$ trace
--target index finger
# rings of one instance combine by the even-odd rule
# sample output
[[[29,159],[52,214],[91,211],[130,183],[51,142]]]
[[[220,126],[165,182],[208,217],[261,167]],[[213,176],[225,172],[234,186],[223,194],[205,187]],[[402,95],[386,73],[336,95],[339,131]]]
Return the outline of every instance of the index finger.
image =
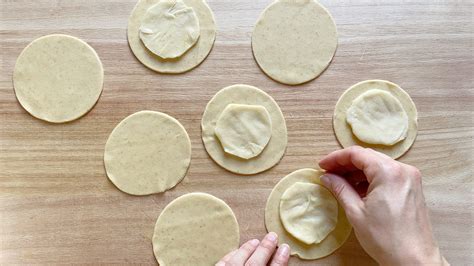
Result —
[[[371,182],[373,178],[375,173],[380,169],[380,165],[384,159],[384,158],[378,155],[377,152],[357,146],[354,146],[340,150],[335,151],[326,156],[320,160],[319,164],[321,168],[329,172],[337,173],[341,174],[347,172],[354,171],[358,170],[363,171],[369,183]]]

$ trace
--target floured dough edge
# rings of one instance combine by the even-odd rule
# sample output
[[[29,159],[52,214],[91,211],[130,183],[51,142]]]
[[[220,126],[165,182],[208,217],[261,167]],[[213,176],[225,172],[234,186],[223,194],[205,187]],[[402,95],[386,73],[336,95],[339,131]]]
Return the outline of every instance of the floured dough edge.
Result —
[[[280,199],[283,193],[292,185],[297,182],[306,182],[318,184],[324,186],[320,180],[320,176],[324,174],[323,171],[307,168],[294,171],[280,180],[273,189],[268,198],[265,209],[265,225],[268,232],[274,232],[279,236],[278,243],[280,245],[284,243],[289,244],[291,251],[291,255],[295,255],[304,260],[312,260],[322,258],[330,255],[342,246],[351,234],[352,227],[347,218],[344,210],[338,202],[338,219],[336,227],[330,234],[318,244],[307,245],[298,240],[285,230],[281,222],[279,212]]]
[[[385,80],[366,80],[353,85],[343,93],[336,104],[333,119],[333,130],[340,145],[344,148],[356,145],[368,148],[371,148],[387,155],[394,159],[397,159],[404,155],[411,147],[416,139],[417,135],[418,122],[417,121],[418,116],[415,104],[409,95],[409,94],[396,84]],[[365,92],[372,89],[381,89],[389,92],[399,100],[407,114],[409,120],[407,137],[403,140],[391,146],[377,145],[365,143],[359,140],[352,132],[352,128],[346,121],[346,114],[347,110],[351,105],[353,100]]]
[[[216,26],[214,16],[212,11],[205,0],[182,0],[186,5],[193,8],[199,20],[200,28],[200,36],[195,44],[179,57],[165,60],[154,54],[146,48],[140,39],[139,34],[139,30],[141,23],[139,16],[144,14],[148,8],[157,3],[160,0],[138,0],[128,20],[127,33],[128,44],[135,57],[144,65],[148,68],[159,73],[172,74],[180,74],[191,70],[200,65],[207,57],[210,53],[213,47],[216,35]]]

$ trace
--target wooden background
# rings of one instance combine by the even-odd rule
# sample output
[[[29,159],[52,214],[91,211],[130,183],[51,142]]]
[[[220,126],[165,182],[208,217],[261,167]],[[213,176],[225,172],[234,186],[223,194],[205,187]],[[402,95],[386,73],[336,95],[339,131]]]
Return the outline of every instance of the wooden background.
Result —
[[[155,264],[151,242],[154,224],[163,207],[177,196],[194,191],[208,192],[225,200],[235,212],[240,225],[242,241],[264,235],[264,207],[268,195],[279,179],[294,170],[304,167],[315,167],[318,159],[339,147],[332,131],[331,118],[336,101],[343,91],[356,82],[368,79],[386,79],[398,84],[411,95],[419,110],[419,135],[412,149],[400,161],[418,166],[423,173],[425,196],[430,209],[435,232],[443,253],[453,265],[466,265],[473,262],[473,104],[473,1],[338,0],[320,0],[334,16],[339,32],[339,45],[335,58],[326,72],[317,79],[302,86],[291,87],[274,82],[261,72],[252,57],[250,39],[253,26],[261,12],[272,0],[208,0],[214,12],[218,29],[216,42],[210,56],[196,69],[181,75],[160,75],[146,68],[137,61],[129,49],[126,38],[127,19],[135,4],[134,0],[101,1],[93,0],[47,1],[1,0],[0,37],[1,68],[0,77],[0,264],[23,263],[132,263]],[[24,47],[35,38],[52,33],[62,33],[76,36],[88,42],[98,53],[104,65],[105,75],[103,94],[94,109],[83,118],[71,123],[59,125],[45,123],[30,116],[16,101],[11,80],[15,60]],[[279,104],[286,118],[289,140],[287,151],[280,164],[265,173],[249,177],[234,175],[217,166],[207,155],[200,138],[200,119],[206,104],[219,89],[237,83],[254,85],[269,93]],[[179,120],[189,132],[193,150],[191,166],[186,178],[172,190],[159,195],[136,197],[122,193],[107,179],[102,162],[104,145],[109,134],[116,124],[131,113],[145,109],[166,112]],[[365,265],[375,263],[363,251],[353,234],[346,244],[331,257],[307,263]],[[293,258],[292,265],[305,263]]]

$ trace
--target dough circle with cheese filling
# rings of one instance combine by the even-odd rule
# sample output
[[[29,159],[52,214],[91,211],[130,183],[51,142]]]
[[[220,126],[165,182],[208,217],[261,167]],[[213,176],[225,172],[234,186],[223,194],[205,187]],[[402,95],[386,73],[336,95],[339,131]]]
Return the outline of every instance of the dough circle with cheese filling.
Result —
[[[178,57],[165,59],[156,55],[146,47],[140,38],[140,29],[146,16],[147,10],[161,1],[159,0],[139,0],[132,12],[128,21],[127,36],[129,45],[133,53],[139,61],[147,67],[155,71],[162,73],[182,73],[190,70],[199,65],[207,56],[210,52],[213,46],[216,34],[216,29],[214,17],[212,11],[204,0],[182,0],[185,5],[193,9],[199,21],[199,37],[194,45],[188,49],[185,53]]]
[[[391,82],[383,80],[367,80],[358,83],[352,86],[343,93],[336,104],[333,119],[333,128],[338,141],[344,148],[356,145],[373,149],[383,153],[395,159],[399,158],[408,151],[415,141],[417,134],[417,110],[413,101],[407,93],[397,85]],[[395,98],[400,104],[407,117],[407,123],[406,136],[392,145],[372,144],[364,142],[353,133],[353,129],[348,122],[348,112],[357,100],[359,96],[364,95],[371,94],[379,90],[388,93]],[[369,113],[364,115],[360,114],[362,109],[370,112],[382,108],[386,108],[389,106],[385,104],[378,105],[371,102],[372,107],[365,107],[358,110],[360,120],[370,118],[368,123],[362,123],[357,125],[358,127],[366,125],[372,125],[369,123],[377,122],[379,129],[365,129],[371,131],[378,130],[379,134],[387,134],[396,135],[398,132],[385,132],[380,123],[392,117],[384,115],[377,118],[375,117],[386,111]],[[392,123],[404,125],[404,123],[398,123],[399,116],[394,116],[397,121],[388,121],[389,127],[385,126],[385,130],[393,127]],[[382,138],[391,141],[398,138],[379,137],[376,138]],[[398,113],[401,110],[397,110],[394,114]],[[401,130],[401,135],[405,135]],[[378,102],[383,103],[383,101]]]
[[[267,201],[265,209],[265,224],[268,232],[275,232],[279,236],[278,241],[279,245],[286,243],[291,247],[291,255],[295,255],[302,259],[311,260],[321,258],[329,255],[342,246],[348,238],[351,232],[352,228],[341,205],[338,202],[337,221],[334,230],[330,231],[327,235],[321,242],[308,245],[294,237],[293,235],[286,231],[284,226],[280,218],[280,203],[282,196],[286,190],[293,186],[295,183],[300,182],[321,185],[320,177],[324,172],[319,170],[305,168],[293,172],[281,179],[273,189]]]
[[[284,117],[278,105],[273,98],[263,91],[255,87],[247,85],[237,84],[225,88],[221,90],[209,101],[204,112],[201,123],[203,143],[210,157],[220,166],[232,172],[247,175],[259,173],[268,169],[277,164],[285,153],[287,142],[287,130]],[[220,141],[218,135],[222,138],[228,138],[236,140],[242,144],[242,140],[232,137],[236,132],[235,130],[253,130],[260,127],[258,131],[265,132],[269,129],[262,120],[255,117],[248,117],[242,120],[243,123],[231,131],[221,131],[216,133],[216,129],[218,121],[225,109],[235,104],[244,105],[259,106],[265,108],[269,115],[271,122],[271,136],[268,142],[260,153],[254,157],[251,157],[252,153],[246,153],[250,150],[244,146],[236,150],[244,157],[248,156],[252,158],[245,159],[227,152]],[[253,141],[250,137],[254,137],[256,135],[248,132],[245,135],[249,137],[249,143]],[[266,141],[258,140],[261,145]]]

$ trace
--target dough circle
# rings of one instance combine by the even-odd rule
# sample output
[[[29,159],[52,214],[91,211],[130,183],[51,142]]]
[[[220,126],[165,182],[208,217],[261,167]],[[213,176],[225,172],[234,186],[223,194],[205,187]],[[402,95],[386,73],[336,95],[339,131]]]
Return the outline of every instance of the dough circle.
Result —
[[[262,70],[273,79],[284,84],[295,85],[307,82],[319,76],[329,65],[336,51],[337,45],[337,31],[335,23],[328,10],[314,0],[277,0],[265,9],[257,22],[252,35],[252,48],[255,59]]]
[[[187,265],[206,266],[213,265],[225,255],[229,252],[238,248],[239,242],[239,227],[235,216],[231,208],[223,201],[209,194],[203,193],[190,193],[179,197],[174,200],[166,206],[158,218],[155,227],[152,241],[154,254],[159,264],[163,266],[170,265]]]
[[[191,156],[191,143],[185,128],[174,118],[166,114],[153,111],[139,111],[127,117],[116,126],[106,142],[104,156],[104,163],[108,178],[118,188],[122,191],[134,195],[146,195],[163,192],[173,187],[184,178],[190,164]]]
[[[201,123],[202,133],[202,139],[207,152],[210,156],[217,164],[226,169],[237,174],[249,175],[262,172],[272,167],[278,163],[285,153],[287,142],[287,130],[284,117],[278,105],[273,98],[263,91],[255,87],[247,85],[237,84],[225,88],[221,90],[209,101],[204,112]],[[216,123],[221,114],[229,104],[235,104],[258,105],[265,107],[270,115],[272,127],[272,134],[270,139],[264,150],[257,156],[248,160],[243,159],[226,153],[215,134]]]
[[[159,0],[139,0],[129,18],[128,23],[127,35],[130,48],[138,60],[147,67],[155,71],[162,73],[182,73],[191,70],[202,62],[210,52],[214,43],[216,32],[216,28],[213,14],[205,0],[182,0],[186,5],[193,8],[199,20],[200,32],[200,36],[196,43],[180,57],[171,59],[163,59],[149,51],[140,39],[139,33],[143,18],[148,9],[159,2]]]
[[[338,206],[337,200],[329,190],[323,186],[318,184],[303,182],[296,182],[283,192],[280,201],[280,219],[286,231],[299,240],[306,244],[310,245],[316,243],[320,243],[330,232],[334,230],[337,224]]]
[[[13,75],[14,88],[17,99],[23,108],[36,118],[53,123],[62,123],[72,121],[81,117],[91,110],[99,98],[102,90],[104,76],[102,63],[94,49],[85,42],[75,37],[61,34],[54,34],[40,37],[29,44],[21,53],[16,62]]]
[[[405,91],[397,85],[391,82],[383,80],[367,80],[355,84],[345,91],[339,99],[336,105],[333,118],[333,128],[337,139],[341,145],[344,148],[356,145],[373,149],[383,153],[395,159],[399,158],[408,151],[415,141],[417,134],[417,110],[413,101]],[[362,94],[373,89],[378,89],[386,91],[390,93],[399,100],[408,117],[408,130],[406,138],[391,146],[369,144],[361,141],[354,135],[350,126],[346,121],[347,115],[347,111],[352,104],[353,100]]]
[[[302,259],[311,260],[321,258],[331,254],[343,245],[350,235],[352,228],[346,216],[343,208],[338,203],[338,209],[337,224],[334,230],[329,233],[320,243],[307,245],[293,237],[291,234],[286,231],[280,219],[279,209],[281,197],[287,189],[297,182],[305,182],[322,185],[320,177],[324,172],[312,169],[306,168],[292,172],[288,175],[279,181],[270,194],[265,207],[265,224],[268,232],[275,232],[279,236],[278,243],[280,244],[287,243],[291,249],[291,255],[295,255]]]

